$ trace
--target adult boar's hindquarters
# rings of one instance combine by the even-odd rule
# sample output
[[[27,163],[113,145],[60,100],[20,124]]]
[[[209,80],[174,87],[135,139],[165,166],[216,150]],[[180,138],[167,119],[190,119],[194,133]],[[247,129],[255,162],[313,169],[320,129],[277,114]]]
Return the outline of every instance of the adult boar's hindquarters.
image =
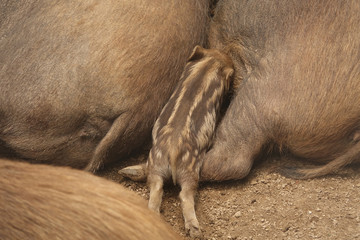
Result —
[[[48,1],[40,0],[18,6],[2,16],[4,21],[0,28],[0,143],[9,149],[15,151],[18,157],[34,161],[83,168],[94,173],[104,163],[128,156],[131,151],[140,147],[146,140],[150,140],[151,129],[156,119],[177,83],[186,62],[187,57],[195,45],[205,43],[209,4],[207,0],[194,1],[190,0],[120,1],[111,0],[103,1],[86,0],[81,2],[71,1]]]
[[[201,181],[217,181],[243,178],[248,174],[257,155],[269,145],[278,146],[281,151],[286,151],[294,157],[327,163],[321,167],[310,169],[284,169],[285,175],[297,178],[306,178],[320,176],[331,172],[360,158],[360,145],[358,137],[360,126],[360,39],[359,23],[360,1],[350,1],[246,1],[224,0],[218,6],[210,29],[210,44],[212,48],[224,49],[232,57],[235,67],[235,80],[240,84],[228,109],[217,130],[213,148],[206,154],[201,171]]]
[[[135,240],[152,239],[180,239],[162,219],[147,209],[145,202],[140,197],[117,184],[85,172],[73,169],[43,165],[37,165],[0,159],[0,239],[122,239],[126,240],[131,239]]]

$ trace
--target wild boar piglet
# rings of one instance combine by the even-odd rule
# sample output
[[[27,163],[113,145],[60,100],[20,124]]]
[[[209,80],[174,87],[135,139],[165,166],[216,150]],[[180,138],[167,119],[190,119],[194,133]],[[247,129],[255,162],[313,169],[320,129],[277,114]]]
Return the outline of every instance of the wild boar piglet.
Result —
[[[202,157],[211,144],[219,114],[219,110],[224,96],[230,87],[233,71],[233,63],[227,55],[217,50],[205,49],[196,45],[190,57],[177,87],[155,123],[152,133],[153,139],[153,146],[150,151],[147,164],[132,166],[122,169],[119,173],[136,181],[148,179],[150,190],[149,208],[160,213],[164,180],[172,178],[174,184],[179,183],[181,190],[180,196],[185,223],[186,230],[193,237],[201,235],[198,221],[195,213],[194,200],[199,178],[199,173],[202,163]]]
[[[202,156],[209,147],[212,139],[219,113],[220,106],[224,95],[229,88],[232,74],[233,74],[233,64],[229,57],[217,50],[210,50],[197,46],[194,49],[185,68],[179,83],[168,102],[163,109],[154,126],[152,134],[153,140],[153,146],[150,151],[147,166],[147,178],[150,190],[149,208],[159,213],[163,192],[163,181],[172,177],[173,183],[181,186],[180,196],[186,231],[192,236],[197,236],[201,234],[194,207],[194,197],[197,188],[199,177],[199,172],[202,162]]]

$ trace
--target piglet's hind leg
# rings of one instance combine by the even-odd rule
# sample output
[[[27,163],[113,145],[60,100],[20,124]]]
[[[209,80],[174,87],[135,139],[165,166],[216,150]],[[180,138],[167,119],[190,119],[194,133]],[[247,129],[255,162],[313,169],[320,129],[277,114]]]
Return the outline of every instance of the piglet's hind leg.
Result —
[[[185,228],[186,232],[190,233],[190,236],[194,238],[195,237],[201,237],[201,232],[198,220],[196,216],[195,209],[195,202],[194,200],[197,188],[196,186],[190,185],[185,183],[185,184],[181,185],[182,189],[179,196],[180,197],[182,210],[185,224]]]
[[[162,200],[163,192],[163,179],[161,176],[157,175],[149,175],[148,178],[148,184],[150,188],[150,196],[148,206],[148,208],[158,213],[160,213],[160,208]]]

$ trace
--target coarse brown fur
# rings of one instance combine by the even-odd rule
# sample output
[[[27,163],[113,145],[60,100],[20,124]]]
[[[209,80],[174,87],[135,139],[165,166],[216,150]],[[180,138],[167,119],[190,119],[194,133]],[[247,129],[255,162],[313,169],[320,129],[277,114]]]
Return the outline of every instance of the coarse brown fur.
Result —
[[[243,178],[248,174],[257,155],[269,144],[278,146],[282,152],[286,150],[295,157],[326,163],[323,167],[311,169],[299,169],[284,171],[289,176],[297,178],[306,178],[320,176],[331,172],[360,158],[359,130],[360,126],[360,14],[360,2],[355,0],[351,1],[332,0],[328,1],[266,1],[260,0],[250,1],[224,0],[219,2],[210,30],[210,47],[225,50],[234,61],[237,90],[227,111],[218,128],[213,148],[206,154],[201,172],[201,179],[205,181],[215,181]]]
[[[180,239],[164,221],[154,213],[147,209],[145,201],[135,194],[127,190],[120,185],[82,171],[68,168],[43,165],[34,165],[27,163],[11,161],[0,158],[0,239],[4,240],[27,239],[122,239],[127,240],[134,239]]]
[[[209,15],[209,1],[178,0],[172,1],[163,0],[139,1],[116,0],[96,1],[92,0],[76,1],[30,1],[20,0],[19,5],[8,1],[2,1],[1,6],[8,12],[0,13],[0,140],[1,148],[11,149],[21,158],[39,162],[83,168],[93,172],[105,163],[128,156],[132,150],[139,148],[144,142],[150,140],[151,130],[155,120],[174,89],[185,65],[186,60],[194,46],[205,42]]]
[[[222,99],[228,90],[233,72],[233,65],[231,59],[219,51],[204,49],[199,46],[197,46],[191,55],[178,85],[168,102],[163,109],[154,126],[153,131],[153,146],[149,154],[149,158],[147,163],[148,183],[150,187],[150,191],[149,208],[159,213],[163,192],[163,182],[172,176],[174,184],[178,183],[181,187],[180,198],[181,200],[186,231],[189,231],[191,236],[200,236],[200,227],[195,213],[194,200],[199,178],[199,173],[202,163],[202,156],[211,144],[213,135],[218,118]],[[130,169],[134,169],[133,165]]]

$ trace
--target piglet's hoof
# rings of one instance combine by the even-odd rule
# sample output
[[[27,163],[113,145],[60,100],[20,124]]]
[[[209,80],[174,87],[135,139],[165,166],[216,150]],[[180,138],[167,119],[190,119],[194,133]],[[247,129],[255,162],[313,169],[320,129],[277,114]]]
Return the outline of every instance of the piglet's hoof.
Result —
[[[124,177],[128,178],[134,181],[146,181],[147,176],[145,171],[146,167],[145,163],[140,165],[136,165],[127,167],[122,169],[117,172]]]
[[[197,220],[192,220],[194,221],[186,222],[185,224],[185,228],[186,232],[190,235],[191,238],[196,239],[202,239],[202,235],[199,224]]]

